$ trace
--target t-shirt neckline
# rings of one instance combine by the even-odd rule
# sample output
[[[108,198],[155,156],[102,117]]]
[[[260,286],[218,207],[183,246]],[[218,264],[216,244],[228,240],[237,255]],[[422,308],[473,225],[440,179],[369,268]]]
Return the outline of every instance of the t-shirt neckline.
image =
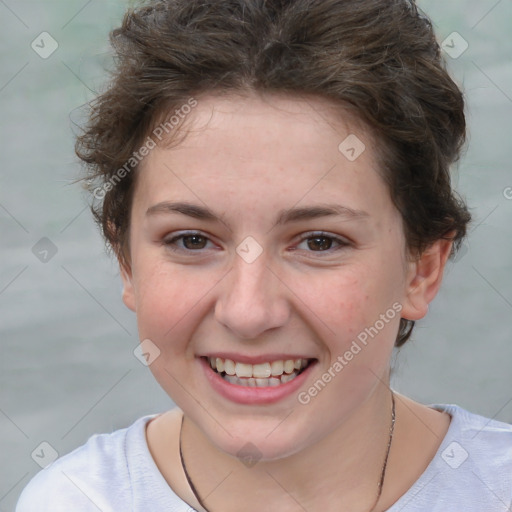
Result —
[[[130,478],[134,494],[139,496],[144,494],[145,489],[152,488],[153,493],[156,483],[159,492],[174,512],[181,512],[181,505],[187,506],[183,510],[189,511],[196,510],[178,496],[159,470],[149,449],[146,436],[146,427],[149,422],[163,413],[157,413],[144,416],[137,420],[128,434],[126,450],[128,467],[130,472]],[[412,485],[386,512],[398,512],[428,483],[430,475],[439,469],[439,463],[442,453],[453,437],[453,433],[460,429],[461,415],[461,407],[451,404],[431,404],[427,407],[450,414],[451,419],[449,427],[434,456],[423,472]],[[147,479],[153,479],[152,486],[147,486]],[[132,474],[135,470],[137,475]]]

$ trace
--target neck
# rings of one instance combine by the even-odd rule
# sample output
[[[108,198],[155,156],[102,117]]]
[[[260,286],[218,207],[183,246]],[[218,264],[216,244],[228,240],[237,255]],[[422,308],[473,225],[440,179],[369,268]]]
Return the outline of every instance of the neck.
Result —
[[[238,504],[245,503],[244,510],[260,510],[270,503],[284,511],[301,509],[298,504],[309,510],[333,510],[345,509],[366,512],[372,510],[379,491],[379,486],[390,437],[391,411],[392,405],[391,394],[387,386],[378,386],[374,393],[345,420],[322,439],[298,452],[283,458],[259,461],[254,465],[244,465],[239,459],[220,450],[209,441],[194,423],[185,418],[182,433],[182,447],[187,470],[195,488],[206,508],[211,511],[229,510],[228,503]]]

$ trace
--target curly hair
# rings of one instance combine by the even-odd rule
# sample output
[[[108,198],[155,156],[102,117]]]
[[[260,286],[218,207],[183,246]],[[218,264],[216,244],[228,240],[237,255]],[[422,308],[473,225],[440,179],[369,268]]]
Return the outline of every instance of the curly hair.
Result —
[[[112,78],[104,93],[92,101],[88,125],[77,139],[76,152],[86,165],[85,179],[93,196],[91,208],[107,242],[122,262],[128,265],[130,212],[137,174],[137,150],[163,115],[180,109],[192,96],[214,92],[284,92],[292,95],[313,94],[350,109],[376,134],[381,173],[388,186],[392,201],[402,216],[407,247],[411,255],[418,255],[436,240],[446,238],[453,240],[452,257],[459,247],[471,218],[467,206],[451,187],[450,166],[459,159],[466,132],[463,94],[448,73],[430,21],[411,0],[199,0],[157,0],[127,11],[121,26],[110,33],[116,59]],[[395,344],[400,347],[411,335],[415,322],[402,318]],[[177,137],[180,130],[178,125],[168,138]]]

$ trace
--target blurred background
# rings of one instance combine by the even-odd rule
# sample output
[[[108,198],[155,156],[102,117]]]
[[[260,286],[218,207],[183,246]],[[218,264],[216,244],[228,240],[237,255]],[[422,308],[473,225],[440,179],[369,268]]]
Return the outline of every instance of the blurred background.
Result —
[[[121,303],[121,285],[115,262],[108,256],[90,215],[80,185],[71,184],[81,170],[74,153],[73,123],[80,122],[80,107],[102,89],[109,60],[108,32],[119,24],[124,11],[131,2],[118,0],[0,0],[0,165],[0,350],[0,512],[13,511],[20,491],[40,468],[42,453],[50,457],[53,449],[61,456],[82,444],[93,434],[129,426],[139,416],[167,410],[174,405],[133,353],[138,341],[135,318]],[[467,152],[454,173],[454,182],[471,207],[474,218],[468,239],[455,262],[448,264],[443,289],[431,305],[428,317],[417,323],[412,340],[395,356],[393,388],[424,403],[454,403],[482,415],[512,423],[512,138],[512,2],[505,0],[430,0],[418,2],[433,20],[453,76],[466,92],[470,138]]]

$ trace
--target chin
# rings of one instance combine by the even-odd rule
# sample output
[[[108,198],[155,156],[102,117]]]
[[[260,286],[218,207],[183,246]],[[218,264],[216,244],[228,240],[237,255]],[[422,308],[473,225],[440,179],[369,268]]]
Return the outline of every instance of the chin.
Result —
[[[250,466],[260,461],[274,461],[292,456],[308,446],[308,438],[312,436],[301,432],[294,425],[292,430],[279,426],[280,422],[273,419],[271,428],[268,420],[263,423],[253,420],[225,426],[228,432],[238,432],[230,436],[226,431],[217,429],[213,433],[204,432],[216,448],[238,459],[243,463]]]

